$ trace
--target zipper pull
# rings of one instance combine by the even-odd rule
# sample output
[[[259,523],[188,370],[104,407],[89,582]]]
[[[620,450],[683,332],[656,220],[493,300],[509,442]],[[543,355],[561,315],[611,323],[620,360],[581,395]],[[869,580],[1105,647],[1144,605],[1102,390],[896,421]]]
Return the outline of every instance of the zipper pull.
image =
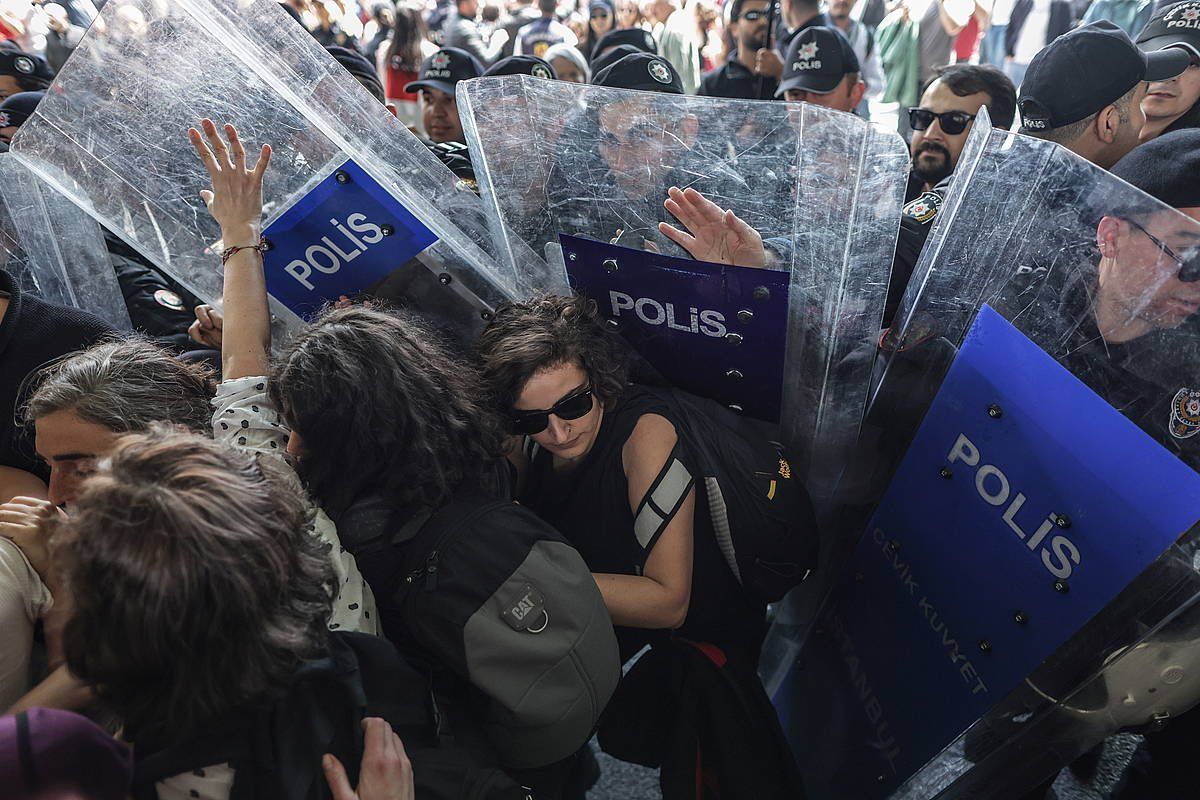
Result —
[[[437,582],[438,566],[438,553],[435,549],[427,556],[425,571],[425,590],[430,591],[434,590]]]

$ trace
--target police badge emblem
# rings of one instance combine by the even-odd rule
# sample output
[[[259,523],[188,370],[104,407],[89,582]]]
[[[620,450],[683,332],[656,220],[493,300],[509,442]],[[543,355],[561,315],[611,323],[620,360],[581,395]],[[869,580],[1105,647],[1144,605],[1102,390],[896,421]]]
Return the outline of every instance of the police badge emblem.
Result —
[[[11,126],[11,119],[8,112],[0,111],[0,128],[5,128]]]
[[[925,192],[903,207],[903,214],[921,223],[927,223],[936,217],[943,199],[937,192]]]
[[[545,79],[554,79],[549,69],[545,66],[541,64],[535,64],[531,69],[530,74],[534,77]]]
[[[1200,432],[1200,390],[1181,388],[1174,397],[1171,404],[1170,433],[1174,438],[1181,439],[1190,438]]]
[[[175,292],[165,289],[159,289],[155,291],[153,296],[156,303],[166,308],[176,311],[180,311],[184,310],[184,304],[182,298]]]
[[[28,75],[33,74],[35,70],[35,64],[28,56],[17,56],[13,61],[13,67],[20,73]]]
[[[798,58],[805,60],[810,60],[815,58],[818,53],[818,45],[816,41],[812,41],[801,45],[798,51]]]
[[[660,83],[669,84],[672,82],[670,70],[665,62],[656,59],[651,61],[648,65],[648,71],[651,77]]]
[[[450,65],[451,59],[450,55],[443,51],[435,54],[431,59],[430,66],[435,69],[445,69]]]

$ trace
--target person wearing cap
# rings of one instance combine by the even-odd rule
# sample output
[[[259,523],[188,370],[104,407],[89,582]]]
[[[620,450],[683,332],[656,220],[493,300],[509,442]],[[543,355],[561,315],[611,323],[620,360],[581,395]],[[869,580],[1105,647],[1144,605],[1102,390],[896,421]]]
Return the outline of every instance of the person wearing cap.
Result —
[[[788,48],[783,75],[775,94],[790,102],[805,102],[838,111],[852,113],[861,101],[866,89],[860,75],[859,61],[848,40],[837,29],[821,26],[807,28],[794,38]]]
[[[539,19],[522,27],[517,31],[516,40],[513,51],[513,55],[527,55],[543,58],[547,50],[554,45],[563,44],[573,47],[578,44],[578,38],[567,26],[556,19],[557,0],[538,0],[538,5],[541,15]]]
[[[558,79],[568,82],[583,84],[588,84],[591,80],[591,72],[586,59],[576,46],[563,44],[553,46],[547,50],[543,59],[552,66]]]
[[[1018,102],[1021,118],[1021,133],[1057,143],[1103,168],[1110,168],[1137,145],[1145,119],[1141,106],[1149,84],[1177,77],[1188,68],[1190,56],[1178,47],[1143,53],[1118,26],[1104,20],[1072,30],[1049,44],[1033,58],[1020,89]]]
[[[771,8],[774,0],[731,0],[729,22],[726,29],[732,37],[736,46],[724,65],[707,73],[702,77],[698,94],[704,96],[744,99],[768,99],[775,96],[779,83],[776,77],[755,73],[757,53],[767,46],[770,33]]]
[[[597,60],[613,49],[623,45],[632,47],[638,51],[658,55],[658,45],[652,34],[642,28],[613,29],[603,35],[596,44],[589,57],[589,61],[594,65]]]
[[[832,18],[822,12],[820,0],[782,0],[772,36],[767,40],[774,44],[759,50],[755,55],[754,70],[756,74],[766,74],[778,80],[782,77],[788,49],[795,37],[809,27],[818,26],[830,27],[834,25]]]
[[[37,106],[46,94],[41,91],[23,92],[9,96],[0,105],[0,141],[7,145],[16,134],[21,125],[32,116]]]
[[[635,46],[627,44],[621,44],[614,47],[608,48],[590,63],[592,75],[595,76],[626,56],[633,55],[644,52]]]
[[[446,46],[424,61],[421,69],[419,79],[405,86],[405,92],[420,92],[423,124],[429,140],[435,144],[446,142],[466,143],[456,103],[455,86],[461,80],[480,77],[484,70],[479,61],[466,51]]]
[[[1200,0],[1190,0],[1161,7],[1153,16],[1138,38],[1137,46],[1146,53],[1175,48],[1187,53],[1190,60],[1189,67],[1177,77],[1151,83],[1141,104],[1146,121],[1139,136],[1142,142],[1166,132],[1191,128],[1200,128]]]
[[[556,80],[557,76],[552,66],[542,58],[530,55],[515,55],[500,60],[483,72],[482,77],[489,77],[511,75],[529,75],[533,77],[549,80]]]
[[[578,46],[584,57],[591,61],[592,54],[599,41],[614,27],[615,9],[612,0],[590,0],[587,7],[588,20],[587,25],[587,35],[579,42]]]
[[[372,61],[357,51],[339,46],[327,46],[325,50],[362,85],[371,95],[381,103],[388,104],[383,85]]]
[[[639,52],[623,57],[597,73],[593,79],[593,85],[641,91],[675,94],[685,94],[681,77],[670,62],[664,58],[653,54]]]
[[[56,76],[45,60],[39,56],[18,51],[0,51],[0,102],[12,95],[23,92],[43,91],[48,88]]]

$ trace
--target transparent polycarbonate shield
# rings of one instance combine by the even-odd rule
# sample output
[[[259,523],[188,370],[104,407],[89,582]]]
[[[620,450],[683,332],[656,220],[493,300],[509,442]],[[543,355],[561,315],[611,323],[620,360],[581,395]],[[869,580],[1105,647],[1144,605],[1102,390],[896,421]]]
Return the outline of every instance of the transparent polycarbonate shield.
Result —
[[[197,195],[209,181],[185,133],[203,117],[236,125],[249,148],[271,143],[275,155],[265,186],[265,233],[273,245],[266,258],[269,285],[281,315],[292,320],[339,294],[351,295],[385,279],[402,286],[414,305],[439,304],[439,297],[456,291],[467,302],[460,312],[476,321],[515,284],[496,264],[477,198],[272,0],[110,0],[12,146],[17,156],[108,227],[206,301],[219,301],[221,274],[214,259],[221,248],[218,229]]]
[[[0,160],[0,235],[0,244],[4,259],[0,267],[10,274],[21,291],[32,293],[51,303],[75,307],[91,312],[120,330],[130,329],[129,316],[99,226],[70,201],[49,187],[10,154],[2,154]]]
[[[841,514],[844,540],[856,541],[811,632],[769,683],[814,798],[1018,798],[1114,731],[1157,725],[1188,711],[1200,698],[1200,577],[1195,568],[1200,479],[1200,223],[1053,144],[980,126],[969,144],[898,316],[898,335],[881,343],[878,380],[860,443],[858,481]]]
[[[651,93],[571,84],[523,76],[480,79],[459,84],[458,102],[484,200],[501,252],[523,291],[588,291],[584,253],[572,249],[563,260],[560,235],[626,248],[599,259],[615,263],[597,299],[605,314],[696,344],[684,349],[692,390],[728,401],[728,384],[750,374],[738,361],[784,343],[770,394],[782,399],[782,426],[816,492],[836,474],[844,442],[852,440],[862,415],[866,369],[846,365],[847,355],[877,334],[891,263],[908,160],[903,141],[852,116],[804,104],[769,103]],[[696,190],[722,210],[730,210],[756,231],[742,247],[683,248],[659,229],[660,222],[686,227],[664,207],[670,187]],[[764,267],[774,275],[787,271],[788,312],[765,330],[757,330],[774,277],[757,282],[745,267]],[[717,277],[716,299],[698,292],[695,269]],[[546,256],[542,265],[520,257],[530,250]]]

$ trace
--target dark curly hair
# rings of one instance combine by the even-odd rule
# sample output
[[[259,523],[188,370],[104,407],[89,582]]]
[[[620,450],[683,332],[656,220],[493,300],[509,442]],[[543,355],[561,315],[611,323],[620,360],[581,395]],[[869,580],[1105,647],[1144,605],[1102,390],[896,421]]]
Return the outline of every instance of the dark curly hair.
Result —
[[[595,302],[584,297],[543,295],[524,302],[506,304],[498,309],[479,340],[479,352],[483,367],[483,375],[492,407],[500,413],[509,413],[527,381],[539,370],[576,362],[589,374],[594,394],[605,406],[612,405],[625,389],[629,371],[628,351],[622,339],[600,316]]]
[[[302,662],[322,654],[328,646],[327,626],[335,578],[322,542],[309,533],[310,516],[301,497],[261,467],[255,456],[178,429],[155,426],[150,433],[124,436],[84,486],[70,518],[60,523],[52,538],[54,562],[61,568],[75,605],[63,633],[64,652],[71,671],[91,686],[134,736],[149,731],[175,740],[198,733],[205,722],[284,687]]]
[[[464,359],[454,359],[429,327],[413,314],[353,307],[328,310],[308,329],[297,336],[277,364],[268,385],[271,398],[301,440],[301,456],[297,467],[310,492],[327,512],[336,517],[362,496],[376,494],[397,509],[416,504],[435,508],[446,502],[467,476],[477,479],[481,489],[500,492],[496,476],[506,441],[499,420],[477,400],[482,391],[476,368]]]
[[[154,422],[171,422],[198,433],[211,433],[212,400],[216,387],[212,370],[199,364],[183,362],[168,351],[146,340],[125,339],[95,345],[44,368],[32,379],[33,391],[24,409],[24,418],[30,423],[59,410],[69,409],[81,419],[119,433],[146,431]]]

